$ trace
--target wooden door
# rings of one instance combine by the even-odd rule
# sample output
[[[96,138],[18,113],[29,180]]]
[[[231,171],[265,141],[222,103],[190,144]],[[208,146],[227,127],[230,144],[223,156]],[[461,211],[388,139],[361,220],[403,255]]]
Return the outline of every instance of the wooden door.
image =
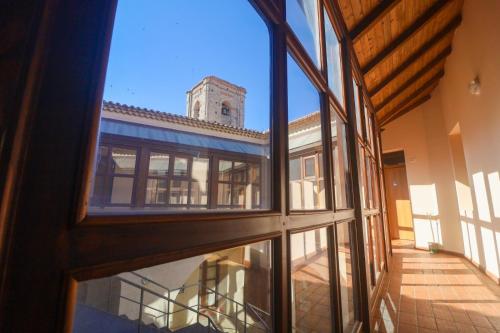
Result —
[[[406,169],[404,165],[400,165],[398,166],[384,167],[385,185],[387,200],[387,206],[389,225],[392,239],[399,239],[414,240],[414,232],[410,200],[406,175]]]

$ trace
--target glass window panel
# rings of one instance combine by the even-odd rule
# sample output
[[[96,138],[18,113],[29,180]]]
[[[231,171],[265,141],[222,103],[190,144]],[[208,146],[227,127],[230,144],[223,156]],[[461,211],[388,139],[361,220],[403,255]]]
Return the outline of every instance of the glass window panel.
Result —
[[[300,180],[301,178],[301,159],[291,159],[289,164],[290,170],[289,169],[290,176],[290,180]]]
[[[260,169],[258,165],[254,164],[250,164],[249,171],[249,181],[252,183],[259,183],[260,181]]]
[[[183,158],[175,157],[174,164],[174,176],[187,176],[188,172],[188,160],[187,158]]]
[[[168,154],[158,153],[152,152],[151,154],[150,152],[149,169],[149,175],[152,176],[163,176],[167,175],[169,167],[169,156]]]
[[[218,186],[218,205],[231,205],[231,185],[229,184],[223,184],[219,183]]]
[[[235,182],[246,182],[247,170],[247,164],[245,163],[240,162],[236,162],[234,163],[233,180]]]
[[[342,74],[341,53],[339,40],[328,15],[327,11],[324,8],[325,26],[326,52],[327,59],[328,77],[328,84],[330,88],[339,102],[343,106],[344,104],[344,98]]]
[[[170,188],[170,177],[189,182],[187,200],[182,186],[181,193],[174,191],[172,200],[178,202],[176,208],[170,205],[170,189],[167,193],[167,204],[151,206],[146,209],[168,210],[181,208],[208,209],[208,203],[217,203],[217,176],[209,177],[190,169],[197,167],[218,172],[218,159],[225,159],[229,156],[236,161],[251,161],[257,167],[253,169],[253,181],[260,186],[261,205],[252,205],[251,196],[243,206],[233,208],[255,209],[269,209],[271,196],[270,101],[271,74],[270,67],[270,38],[268,25],[248,0],[194,1],[176,0],[143,2],[119,0],[117,4],[104,87],[98,145],[109,147],[108,159],[104,150],[95,155],[95,173],[100,175],[109,174],[104,181],[106,187],[103,196],[106,200],[91,198],[89,212],[101,214],[107,211],[114,214],[146,206],[160,198],[147,187],[147,179],[162,177],[168,178],[167,188]],[[140,179],[142,186],[134,186],[134,199],[118,208],[111,203],[113,175],[136,175],[150,177],[145,180]],[[249,181],[249,170],[246,166],[243,171],[235,176],[242,185]],[[193,159],[211,155],[206,164],[196,166]],[[151,149],[151,156],[140,153]],[[232,165],[225,177],[231,177]],[[231,29],[221,30],[221,24]]]
[[[93,186],[92,204],[95,205],[100,206],[105,205],[106,192],[105,179],[107,179],[103,176],[96,176],[94,179],[92,186]]]
[[[359,98],[359,87],[355,80],[353,78],[354,98],[354,102],[356,114],[356,122],[358,135],[362,136],[362,129],[361,110]]]
[[[305,177],[314,177],[316,176],[315,165],[315,158],[313,157],[309,157],[311,158],[306,158],[304,159],[305,169]]]
[[[318,4],[317,0],[286,0],[286,18],[288,23],[311,58],[318,68],[320,67],[319,29],[318,14]]]
[[[249,191],[251,191],[251,186],[241,185],[234,185],[233,188],[232,192],[233,196],[232,203],[234,205],[242,206],[246,204],[246,200],[245,199],[247,196],[247,186]],[[252,196],[248,196],[249,200]]]
[[[338,258],[339,268],[340,293],[343,330],[345,332],[352,332],[355,321],[354,295],[353,262],[351,247],[350,226],[350,222],[336,224],[337,232]]]
[[[327,228],[323,228],[290,235],[291,264],[292,316],[291,320],[292,328],[292,332],[332,332],[329,275],[329,267],[327,237]]]
[[[109,155],[109,147],[105,146],[100,146],[98,152],[96,169],[96,173],[99,174],[107,173],[108,172],[107,168]]]
[[[177,205],[186,205],[188,202],[188,186],[189,182],[188,181],[184,181],[172,180],[170,183],[170,204]]]
[[[134,178],[126,177],[114,177],[113,180],[111,194],[111,200],[110,200],[112,204],[130,204],[133,190]]]
[[[163,179],[147,179],[146,200],[146,204],[163,204],[167,203],[167,180]]]
[[[136,156],[136,150],[117,148],[112,148],[112,169],[115,174],[135,174]]]
[[[230,161],[220,160],[219,163],[219,180],[222,181],[229,181],[231,180],[232,162]]]
[[[361,195],[362,207],[367,208],[368,208],[368,201],[367,199],[368,193],[366,177],[365,158],[364,150],[362,146],[360,144],[359,146],[359,158],[358,162],[359,168],[359,174],[361,186]]]
[[[273,319],[271,297],[273,293],[271,260],[272,256],[270,240],[223,250],[155,266],[143,268],[132,272],[125,272],[109,277],[78,282],[72,333],[170,332],[271,332]],[[208,270],[209,265],[216,269],[217,273],[209,275]],[[244,308],[239,304],[252,304]]]
[[[306,174],[313,174],[313,177],[305,175],[308,181],[297,178],[296,156],[300,156],[303,164],[305,158],[311,156],[310,150],[313,149],[318,153],[322,153],[322,132],[320,112],[320,96],[318,92],[304,73],[289,54],[288,59],[288,115],[289,155],[293,154],[294,159],[290,160],[290,207],[293,209],[325,209],[325,195],[324,191],[320,190],[319,180],[316,176],[316,171],[313,172],[311,168],[304,170]]]
[[[347,144],[346,125],[343,121],[337,114],[333,108],[331,108],[332,134],[333,164],[334,162],[334,178],[335,204],[337,209],[342,209],[351,207],[351,191],[350,189],[351,179],[347,149]]]

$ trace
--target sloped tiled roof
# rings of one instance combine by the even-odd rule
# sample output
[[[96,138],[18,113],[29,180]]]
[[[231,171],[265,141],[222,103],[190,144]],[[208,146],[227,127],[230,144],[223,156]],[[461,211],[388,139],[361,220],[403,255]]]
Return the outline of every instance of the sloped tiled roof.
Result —
[[[239,128],[214,122],[211,122],[194,118],[143,108],[107,101],[103,101],[103,110],[109,112],[156,120],[171,123],[188,126],[196,128],[211,130],[236,135],[259,139],[266,139],[268,134],[267,132],[261,132],[243,128]]]

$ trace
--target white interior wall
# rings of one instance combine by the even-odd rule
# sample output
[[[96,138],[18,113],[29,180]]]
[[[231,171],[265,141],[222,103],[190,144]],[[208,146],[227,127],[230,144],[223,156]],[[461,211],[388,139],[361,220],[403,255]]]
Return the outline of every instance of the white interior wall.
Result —
[[[463,22],[456,32],[453,43],[453,51],[446,61],[445,75],[429,101],[388,125],[382,135],[384,151],[405,149],[408,180],[414,217],[415,227],[418,210],[431,211],[434,191],[444,249],[463,253],[493,276],[500,278],[500,93],[500,2],[493,0],[472,1],[466,0],[463,9]],[[459,125],[468,177],[468,184],[456,184],[450,145],[449,136]],[[480,95],[469,94],[468,83],[478,75],[482,86]],[[429,238],[428,229],[416,229],[416,238],[422,243]],[[471,201],[464,205],[462,201]],[[473,207],[467,210],[462,207]]]

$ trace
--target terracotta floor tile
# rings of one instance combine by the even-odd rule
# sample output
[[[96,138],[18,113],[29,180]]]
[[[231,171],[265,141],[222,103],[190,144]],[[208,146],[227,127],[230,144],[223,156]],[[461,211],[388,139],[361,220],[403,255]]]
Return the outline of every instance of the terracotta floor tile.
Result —
[[[417,325],[419,328],[423,328],[435,330],[437,329],[437,324],[436,326],[435,318],[431,316],[418,316],[417,319]]]
[[[398,332],[403,333],[417,333],[418,331],[417,327],[412,325],[402,324],[401,323],[398,327]]]
[[[415,326],[417,325],[417,316],[415,313],[401,312],[399,314],[399,323],[408,324]]]
[[[403,241],[396,241],[398,245],[393,247],[393,256],[389,274],[385,276],[381,286],[381,298],[376,304],[376,313],[372,314],[375,318],[374,331],[379,332],[423,333],[440,332],[466,332],[470,333],[481,332],[500,332],[500,287],[494,283],[467,261],[461,258],[442,253],[432,255],[427,252],[413,249]]]

